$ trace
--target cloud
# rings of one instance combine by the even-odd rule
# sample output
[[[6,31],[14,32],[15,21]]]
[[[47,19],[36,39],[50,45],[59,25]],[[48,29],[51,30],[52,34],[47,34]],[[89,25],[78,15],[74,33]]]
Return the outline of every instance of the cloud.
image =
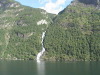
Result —
[[[49,1],[50,0],[39,0],[39,3],[42,4],[43,4]]]
[[[56,0],[56,2],[54,2],[51,0],[39,0],[40,3],[45,3],[43,7],[39,7],[41,8],[47,11],[47,12],[57,14],[63,9],[63,5],[65,4],[67,0]]]

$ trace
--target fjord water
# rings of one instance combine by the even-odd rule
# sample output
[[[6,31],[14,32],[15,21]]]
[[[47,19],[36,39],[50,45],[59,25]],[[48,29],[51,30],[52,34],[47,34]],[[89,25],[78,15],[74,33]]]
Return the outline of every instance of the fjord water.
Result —
[[[42,62],[38,63],[35,61],[0,61],[0,75],[100,75],[100,62]]]

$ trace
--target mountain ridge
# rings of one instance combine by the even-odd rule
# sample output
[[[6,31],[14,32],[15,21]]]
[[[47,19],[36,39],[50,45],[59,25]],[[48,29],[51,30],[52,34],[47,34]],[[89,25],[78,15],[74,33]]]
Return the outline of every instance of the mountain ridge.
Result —
[[[54,60],[58,60],[73,61],[71,60],[77,61],[81,60],[85,61],[92,60],[100,60],[100,43],[99,45],[100,39],[99,41],[100,33],[100,14],[99,16],[100,12],[99,8],[97,8],[98,4],[97,6],[80,2],[76,0],[74,0],[69,6],[62,11],[54,18],[54,22],[50,25],[47,31],[45,43],[45,47],[47,51],[46,57],[49,57],[44,59],[46,59],[50,60],[50,59]],[[84,0],[86,1],[88,1],[89,0]],[[79,0],[82,1],[84,1],[83,0]]]
[[[45,11],[45,10],[33,8],[26,6],[24,6],[17,2],[13,0],[1,0],[0,3],[1,5],[0,18],[1,16],[0,21],[1,21],[0,26],[0,56],[1,59],[9,59],[14,60],[25,59],[23,60],[31,59],[35,59],[35,58],[37,54],[41,49],[41,38],[42,32],[46,30],[49,24],[52,20],[50,19],[54,16],[50,14]]]
[[[41,57],[45,60],[49,60],[60,61],[58,60],[65,61],[100,61],[100,39],[99,41],[100,33],[100,13],[99,0],[75,0],[67,7],[57,15],[56,16],[53,14],[48,13],[44,10],[21,5],[21,4],[13,0],[0,0],[0,45],[0,59],[17,60],[35,60],[38,53],[42,49],[41,46],[41,38],[42,32],[46,31],[46,35],[44,39],[44,46],[46,50],[43,57]]]

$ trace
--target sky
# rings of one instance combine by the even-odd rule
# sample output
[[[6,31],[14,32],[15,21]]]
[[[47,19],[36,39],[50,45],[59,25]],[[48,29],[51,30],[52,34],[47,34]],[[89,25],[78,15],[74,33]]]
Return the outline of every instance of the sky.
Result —
[[[74,0],[14,0],[19,2],[23,5],[29,6],[35,8],[40,8],[45,10],[49,13],[57,14],[62,10],[68,6],[71,2],[72,1]]]

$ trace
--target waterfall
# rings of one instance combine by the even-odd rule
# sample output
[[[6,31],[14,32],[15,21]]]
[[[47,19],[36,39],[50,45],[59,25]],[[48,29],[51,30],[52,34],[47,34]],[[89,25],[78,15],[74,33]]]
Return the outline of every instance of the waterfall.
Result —
[[[43,44],[46,31],[42,33],[42,42],[41,40],[42,46],[42,50],[37,54],[37,58],[36,58],[38,63],[39,61],[40,63],[40,58],[43,54],[45,51],[44,44]]]

